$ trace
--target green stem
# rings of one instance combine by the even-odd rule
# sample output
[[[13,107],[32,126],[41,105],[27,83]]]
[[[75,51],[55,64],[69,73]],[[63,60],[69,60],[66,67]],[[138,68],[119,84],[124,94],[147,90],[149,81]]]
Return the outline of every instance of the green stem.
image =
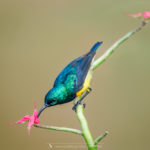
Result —
[[[138,27],[133,30],[129,32],[121,38],[114,43],[110,48],[109,47],[107,51],[106,49],[106,52],[100,57],[95,61],[94,62],[91,68],[93,70],[94,70],[100,65],[108,58],[109,58],[109,55],[110,57],[112,53],[123,43],[138,31],[142,29],[142,26],[143,28],[146,24],[147,23],[143,21]]]
[[[96,138],[94,144],[97,145],[108,133],[106,130],[105,133]]]
[[[82,131],[83,136],[87,145],[89,150],[97,150],[97,146],[95,144],[92,136],[89,129],[87,121],[84,115],[84,107],[82,105],[78,105],[76,109],[78,109],[76,111],[77,117],[81,125]]]
[[[34,127],[36,127],[44,129],[53,130],[67,132],[72,133],[80,135],[82,135],[82,131],[75,129],[63,127],[50,126],[37,124],[34,124]]]

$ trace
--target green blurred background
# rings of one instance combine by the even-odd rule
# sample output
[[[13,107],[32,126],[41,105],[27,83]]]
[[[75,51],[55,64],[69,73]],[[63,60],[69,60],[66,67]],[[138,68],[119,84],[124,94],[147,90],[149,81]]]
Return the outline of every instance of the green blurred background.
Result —
[[[88,51],[95,42],[100,41],[104,41],[103,45],[97,53],[97,58],[104,53],[107,48],[126,33],[136,27],[141,21],[125,16],[130,13],[142,12],[146,10],[150,10],[150,0],[128,0],[124,1],[118,0],[73,0],[1,0],[0,3],[0,60],[1,72],[0,77],[1,85],[0,83],[1,95],[0,93],[1,104],[0,115],[1,119],[0,138],[0,149],[11,150],[42,150],[50,149],[49,144],[53,146],[61,144],[70,145],[84,144],[84,140],[80,136],[67,133],[32,128],[30,137],[27,133],[26,124],[12,126],[8,126],[8,124],[16,121],[26,114],[32,114],[34,101],[36,101],[38,111],[44,102],[44,97],[47,92],[52,86],[55,78],[63,67],[72,60]],[[86,105],[85,114],[88,121],[92,133],[95,138],[106,130],[109,131],[109,135],[103,140],[100,146],[102,150],[148,150],[150,147],[150,70],[150,25],[147,25],[145,28],[119,47],[115,53],[102,65],[94,72],[94,76],[92,82],[92,93],[85,99]],[[65,105],[58,106],[45,110],[40,118],[41,124],[71,127],[74,128],[81,128],[75,114],[71,109],[73,105],[72,102]],[[62,150],[68,148],[58,148]],[[78,149],[84,149],[79,146]]]

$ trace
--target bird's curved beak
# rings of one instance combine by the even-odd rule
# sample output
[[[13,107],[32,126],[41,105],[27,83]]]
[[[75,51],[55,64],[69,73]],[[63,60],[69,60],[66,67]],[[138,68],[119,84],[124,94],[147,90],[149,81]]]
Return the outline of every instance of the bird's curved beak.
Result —
[[[38,119],[40,115],[43,110],[49,106],[45,105],[39,110],[38,115]]]

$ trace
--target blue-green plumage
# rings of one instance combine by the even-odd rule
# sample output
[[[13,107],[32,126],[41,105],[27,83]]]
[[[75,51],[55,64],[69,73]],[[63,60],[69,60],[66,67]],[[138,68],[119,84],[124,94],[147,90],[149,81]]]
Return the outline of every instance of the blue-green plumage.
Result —
[[[45,99],[45,104],[40,111],[39,114],[47,107],[56,105],[66,103],[72,100],[76,97],[76,93],[82,89],[84,82],[91,65],[93,58],[95,55],[96,51],[98,48],[102,43],[103,42],[97,42],[91,49],[88,53],[74,60],[70,63],[62,70],[58,76],[55,81],[52,89],[46,94]]]

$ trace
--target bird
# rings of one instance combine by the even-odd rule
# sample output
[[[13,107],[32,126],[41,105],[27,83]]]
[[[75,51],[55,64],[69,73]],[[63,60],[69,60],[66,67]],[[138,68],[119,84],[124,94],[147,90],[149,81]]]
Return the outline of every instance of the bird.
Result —
[[[95,57],[96,52],[99,47],[103,42],[102,41],[100,42],[95,43],[88,53],[85,54],[75,59],[66,66],[59,74],[55,79],[53,87],[48,92],[45,96],[45,99],[44,104],[38,113],[38,118],[45,108],[62,104],[67,103],[73,100],[79,96],[82,95],[82,98],[76,103],[72,109],[75,110],[78,104],[81,103],[82,99],[88,95],[92,89],[90,88],[90,84],[92,77],[92,71],[91,67],[94,60],[94,55]]]

